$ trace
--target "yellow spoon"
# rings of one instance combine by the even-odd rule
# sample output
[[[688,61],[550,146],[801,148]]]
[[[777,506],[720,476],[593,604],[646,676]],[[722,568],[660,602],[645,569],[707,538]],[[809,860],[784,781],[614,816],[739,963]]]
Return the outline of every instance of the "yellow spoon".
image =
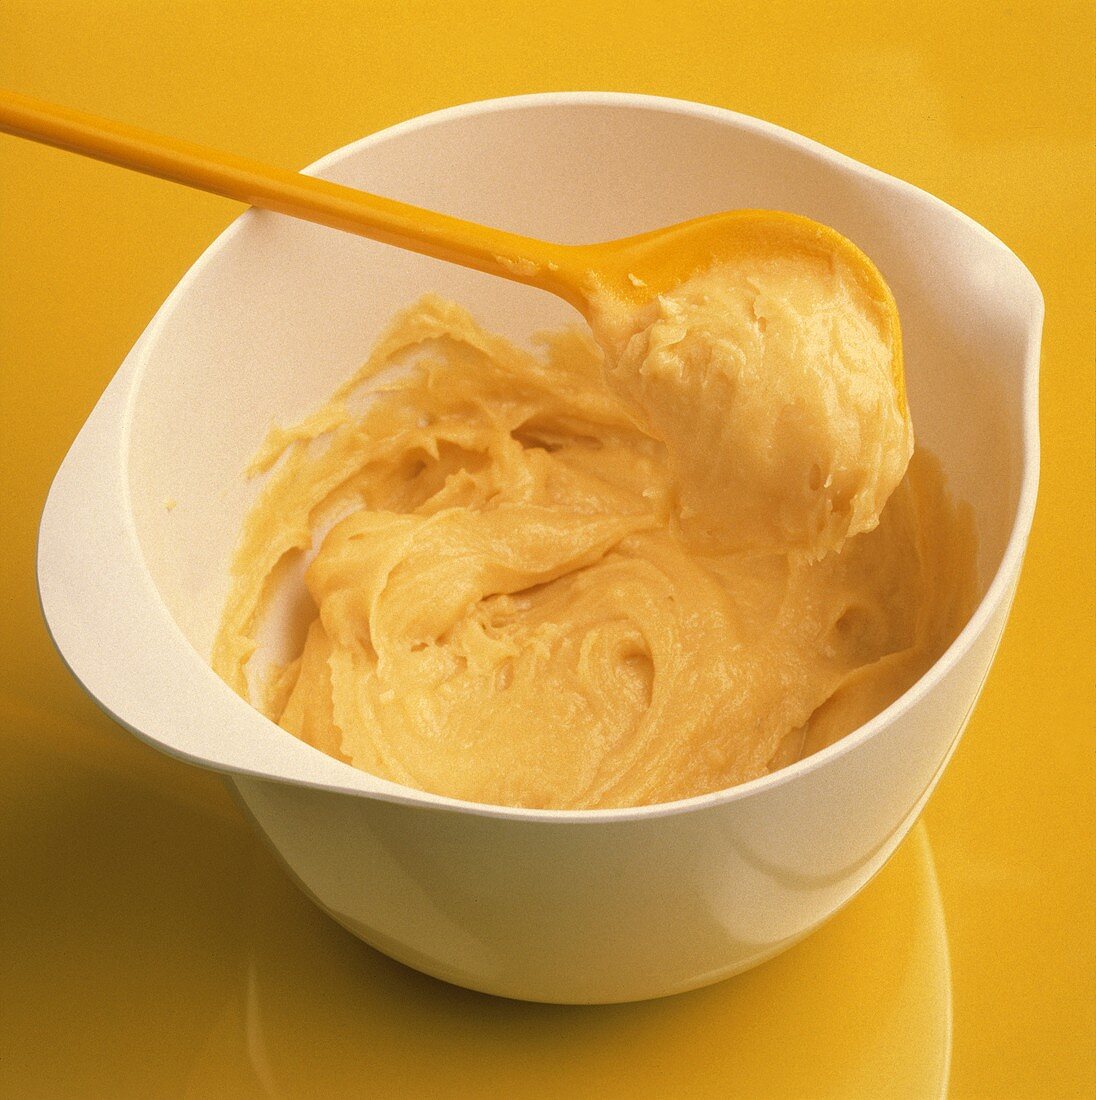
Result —
[[[635,309],[696,273],[757,243],[825,251],[844,260],[871,296],[883,305],[893,330],[893,378],[903,411],[906,404],[897,311],[888,287],[868,257],[835,230],[802,216],[767,210],[741,210],[711,215],[636,236],[592,245],[561,245],[506,232],[43,101],[0,89],[0,132],[6,132],[264,208],[370,238],[546,290],[568,301],[590,321],[607,301]]]

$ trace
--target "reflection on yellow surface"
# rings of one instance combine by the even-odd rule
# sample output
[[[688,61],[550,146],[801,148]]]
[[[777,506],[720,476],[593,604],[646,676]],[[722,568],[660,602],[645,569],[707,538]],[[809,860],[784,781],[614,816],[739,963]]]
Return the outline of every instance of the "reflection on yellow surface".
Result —
[[[448,986],[394,963],[338,927],[298,891],[245,822],[218,778],[157,757],[79,703],[64,717],[14,713],[9,700],[4,709],[19,729],[7,791],[20,793],[0,811],[0,855],[9,910],[0,943],[10,976],[4,994],[21,1007],[6,1043],[15,1054],[0,1077],[10,1094],[243,1096],[370,1095],[433,1096],[666,1096],[686,1087],[691,1095],[793,1097],[940,1096],[945,1088],[951,1040],[950,979],[943,914],[927,834],[922,824],[867,889],[830,923],[794,949],[749,973],[703,990],[655,1002],[601,1007],[560,1007],[511,1002]],[[95,728],[96,751],[88,753],[87,726]]]

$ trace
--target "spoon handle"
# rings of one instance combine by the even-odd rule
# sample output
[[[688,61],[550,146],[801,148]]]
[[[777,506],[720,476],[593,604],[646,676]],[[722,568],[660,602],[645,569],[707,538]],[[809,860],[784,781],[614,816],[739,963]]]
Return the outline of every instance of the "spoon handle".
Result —
[[[370,238],[374,240],[548,290],[578,305],[582,298],[573,284],[567,247],[509,233],[221,151],[5,90],[0,88],[0,132],[5,132],[256,206]]]

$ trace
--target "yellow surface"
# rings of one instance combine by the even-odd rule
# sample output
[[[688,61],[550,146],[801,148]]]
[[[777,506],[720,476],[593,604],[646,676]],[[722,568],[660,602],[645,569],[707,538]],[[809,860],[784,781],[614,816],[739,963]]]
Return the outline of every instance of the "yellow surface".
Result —
[[[938,942],[931,876],[920,832],[845,914],[793,952],[736,981],[660,1003],[603,1010],[526,1008],[448,989],[383,960],[315,913],[272,865],[216,779],[157,756],[101,717],[63,670],[39,620],[33,582],[34,529],[51,474],[102,388],[169,288],[237,209],[229,202],[0,138],[0,490],[5,588],[0,716],[0,1093],[18,1095],[301,1095],[314,1073],[336,1094],[373,1080],[380,1095],[927,1095],[939,1075],[952,999],[952,1097],[1092,1096],[1094,1060],[1093,671],[1093,16],[1091,3],[794,4],[528,2],[288,4],[7,0],[0,15],[0,83],[291,166],[404,117],[462,100],[555,87],[643,90],[723,104],[782,123],[931,190],[990,227],[1029,264],[1048,298],[1042,405],[1044,460],[1039,511],[1013,618],[965,740],[926,813],[946,926],[951,980]]]

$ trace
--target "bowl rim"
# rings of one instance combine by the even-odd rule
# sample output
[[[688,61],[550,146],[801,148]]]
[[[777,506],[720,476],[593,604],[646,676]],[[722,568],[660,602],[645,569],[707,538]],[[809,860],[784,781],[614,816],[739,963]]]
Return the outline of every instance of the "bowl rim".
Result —
[[[326,780],[298,779],[264,770],[230,767],[179,749],[144,732],[100,702],[66,657],[45,597],[42,566],[50,502],[78,444],[74,443],[54,480],[43,516],[39,547],[39,595],[48,629],[66,665],[92,698],[123,726],[159,750],[194,764],[233,774],[367,798],[501,819],[560,824],[616,823],[701,811],[751,798],[803,778],[858,749],[924,699],[972,647],[1002,603],[1011,598],[1011,586],[1018,577],[1034,515],[1039,477],[1038,381],[1044,302],[1037,282],[1016,254],[981,224],[920,188],[862,163],[819,142],[775,124],[722,107],[648,94],[598,91],[561,91],[532,93],[468,102],[412,117],[330,151],[301,171],[320,176],[371,146],[422,129],[472,116],[531,107],[548,108],[576,106],[640,109],[710,120],[756,134],[807,154],[830,169],[863,178],[961,222],[992,244],[1017,285],[1026,338],[1023,354],[1019,419],[1022,448],[1019,492],[1008,538],[995,574],[967,623],[943,654],[907,691],[868,721],[823,750],[776,771],[729,788],[663,803],[606,809],[538,809],[494,805],[433,794],[378,778],[328,757],[353,779],[359,775],[382,784],[385,789],[367,789]],[[119,462],[126,531],[147,591],[159,604],[183,646],[209,668],[175,622],[149,572],[133,518],[129,464],[131,427],[145,369],[162,331],[184,295],[226,244],[264,212],[248,209],[231,222],[187,270],[155,314],[84,426],[92,425],[116,382],[123,384],[120,409],[110,409],[121,435]],[[234,702],[275,729],[280,728],[222,684]]]

